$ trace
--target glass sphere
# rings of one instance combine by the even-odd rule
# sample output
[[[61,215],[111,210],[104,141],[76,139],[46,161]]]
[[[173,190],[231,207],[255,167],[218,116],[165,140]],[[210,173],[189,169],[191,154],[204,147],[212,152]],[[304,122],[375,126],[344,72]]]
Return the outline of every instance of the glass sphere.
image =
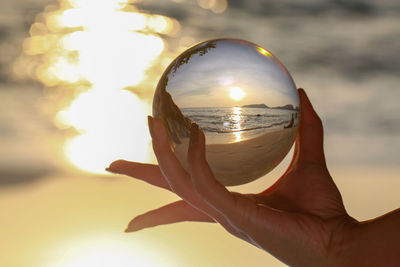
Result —
[[[248,183],[268,173],[283,159],[290,149],[296,137],[299,118],[299,99],[296,87],[289,73],[276,57],[261,47],[246,41],[234,39],[217,39],[200,43],[190,48],[177,57],[168,67],[159,81],[153,100],[153,115],[161,119],[166,127],[172,149],[184,168],[188,170],[187,153],[189,142],[191,123],[196,122],[206,135],[206,158],[217,180],[227,186]]]

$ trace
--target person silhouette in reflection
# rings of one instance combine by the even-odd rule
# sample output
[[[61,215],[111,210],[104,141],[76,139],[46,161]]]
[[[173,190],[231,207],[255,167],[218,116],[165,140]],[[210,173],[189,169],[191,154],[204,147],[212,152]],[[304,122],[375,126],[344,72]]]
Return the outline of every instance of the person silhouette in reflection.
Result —
[[[358,222],[346,212],[341,195],[327,169],[323,147],[323,131],[322,124],[303,90],[299,89],[301,104],[301,112],[299,128],[292,161],[287,170],[275,184],[258,194],[242,194],[231,192],[215,179],[205,159],[205,136],[195,123],[191,125],[190,140],[188,155],[190,166],[189,172],[184,170],[170,148],[166,131],[161,120],[149,117],[149,126],[153,142],[153,149],[160,165],[143,164],[121,160],[113,162],[107,170],[111,172],[128,175],[173,192],[183,199],[138,216],[129,223],[126,232],[132,232],[155,226],[186,221],[213,222],[219,223],[231,234],[268,252],[286,264],[293,266],[400,266],[400,208],[370,221]]]
[[[292,128],[294,125],[294,115],[292,112],[291,117],[291,118],[288,124],[283,127],[285,128]]]

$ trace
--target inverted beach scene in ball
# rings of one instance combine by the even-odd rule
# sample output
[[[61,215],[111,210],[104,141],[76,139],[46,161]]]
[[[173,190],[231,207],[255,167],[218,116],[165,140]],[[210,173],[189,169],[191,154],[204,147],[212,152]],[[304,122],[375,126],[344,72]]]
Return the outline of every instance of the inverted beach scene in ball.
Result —
[[[203,42],[190,48],[177,57],[164,72],[158,84],[153,101],[153,116],[161,119],[166,127],[172,149],[184,168],[188,170],[187,154],[192,121],[198,124],[206,136],[206,158],[217,180],[227,186],[244,184],[259,178],[271,171],[286,156],[294,142],[297,132],[299,117],[299,99],[296,87],[289,73],[279,60],[267,50],[250,42],[234,39],[217,39]]]

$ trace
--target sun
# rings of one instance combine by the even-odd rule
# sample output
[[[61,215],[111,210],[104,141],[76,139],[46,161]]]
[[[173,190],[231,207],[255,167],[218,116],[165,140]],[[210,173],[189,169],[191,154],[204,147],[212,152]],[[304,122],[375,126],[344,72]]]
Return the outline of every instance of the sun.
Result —
[[[229,95],[233,100],[238,101],[244,98],[246,94],[245,93],[243,89],[239,87],[231,87],[229,90]]]

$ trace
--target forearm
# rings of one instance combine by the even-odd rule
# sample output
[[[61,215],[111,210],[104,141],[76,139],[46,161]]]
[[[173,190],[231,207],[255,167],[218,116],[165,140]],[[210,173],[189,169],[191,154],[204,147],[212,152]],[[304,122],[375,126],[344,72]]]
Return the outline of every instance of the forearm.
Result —
[[[400,266],[400,209],[397,209],[380,217],[367,221],[358,223],[349,229],[347,235],[346,242],[340,254],[340,261],[343,266]]]

